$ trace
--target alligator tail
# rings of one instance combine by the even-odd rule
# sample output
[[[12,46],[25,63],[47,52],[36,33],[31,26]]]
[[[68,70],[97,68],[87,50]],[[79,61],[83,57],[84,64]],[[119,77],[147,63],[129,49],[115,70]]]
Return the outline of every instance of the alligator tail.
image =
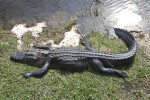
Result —
[[[109,57],[105,59],[109,62],[110,62],[111,66],[125,66],[129,64],[133,63],[134,58],[137,50],[137,44],[134,38],[130,33],[125,30],[116,28],[114,28],[115,34],[125,43],[128,48],[128,51],[127,51],[123,53],[110,53],[106,56],[110,56]],[[105,66],[110,65],[105,62],[104,63],[104,64],[105,65],[107,65]]]
[[[134,38],[130,33],[125,30],[117,28],[114,28],[115,33],[122,41],[123,39],[124,44],[125,43],[129,50],[127,51],[131,51],[135,53],[136,53],[137,48],[137,44]]]

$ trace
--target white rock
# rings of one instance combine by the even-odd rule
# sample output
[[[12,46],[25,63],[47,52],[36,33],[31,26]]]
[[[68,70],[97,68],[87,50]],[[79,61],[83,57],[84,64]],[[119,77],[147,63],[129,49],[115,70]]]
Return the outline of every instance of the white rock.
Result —
[[[23,43],[21,40],[22,37],[25,33],[30,32],[33,34],[31,35],[35,37],[36,38],[40,36],[38,34],[42,32],[43,31],[43,27],[46,27],[46,23],[44,22],[41,23],[37,23],[37,25],[32,27],[27,28],[26,25],[27,24],[23,24],[15,25],[11,31],[11,32],[17,36],[18,40],[18,46],[17,46],[19,51],[20,49],[21,51],[21,47]]]
[[[57,45],[58,44],[55,44],[53,40],[49,40],[49,41],[42,43],[45,45],[50,43],[53,48],[69,47],[70,46],[75,47],[79,46],[80,38],[81,38],[81,34],[79,34],[78,30],[79,29],[73,26],[71,30],[72,31],[66,32],[63,34],[65,35],[63,40]]]

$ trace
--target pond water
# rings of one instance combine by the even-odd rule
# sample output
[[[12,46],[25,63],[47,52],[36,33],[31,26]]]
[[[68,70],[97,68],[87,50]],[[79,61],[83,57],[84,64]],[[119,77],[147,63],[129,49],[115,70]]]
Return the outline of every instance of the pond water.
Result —
[[[4,29],[12,28],[13,23],[14,24],[21,23],[28,23],[28,25],[31,25],[37,23],[37,22],[46,21],[48,26],[51,28],[54,28],[64,26],[64,25],[71,16],[75,16],[78,11],[83,8],[87,5],[89,4],[87,0],[50,0],[13,0],[0,0],[0,21],[3,26]]]
[[[63,27],[66,23],[69,18],[73,16],[77,18],[78,22],[81,26],[81,30],[83,33],[87,33],[93,30],[97,30],[103,33],[104,33],[109,30],[110,32],[113,27],[125,28],[126,27],[135,26],[142,30],[143,31],[150,32],[150,23],[149,25],[150,19],[150,0],[0,0],[0,23],[3,27],[3,29],[10,29],[12,28],[14,24],[21,23],[27,23],[30,25],[34,24],[38,22],[45,21],[50,29],[54,29],[58,27]]]

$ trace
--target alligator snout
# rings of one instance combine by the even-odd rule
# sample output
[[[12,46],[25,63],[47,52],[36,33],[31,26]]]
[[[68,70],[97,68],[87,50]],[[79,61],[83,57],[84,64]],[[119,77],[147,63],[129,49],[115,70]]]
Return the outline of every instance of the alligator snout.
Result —
[[[10,59],[16,61],[18,61],[24,58],[24,52],[14,52],[10,55]]]

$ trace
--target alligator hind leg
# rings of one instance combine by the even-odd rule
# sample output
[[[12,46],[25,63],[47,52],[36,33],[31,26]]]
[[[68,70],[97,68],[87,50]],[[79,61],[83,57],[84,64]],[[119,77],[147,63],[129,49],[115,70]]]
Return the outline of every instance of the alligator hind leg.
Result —
[[[32,76],[34,76],[35,77],[44,75],[48,70],[50,66],[50,60],[46,62],[40,71],[36,71],[32,72],[22,73],[22,74],[24,78],[28,78]]]
[[[35,48],[42,49],[51,50],[55,50],[50,46],[45,46],[35,45],[33,47]]]
[[[118,70],[117,70],[110,68],[105,68],[103,64],[100,60],[96,59],[93,59],[92,62],[93,67],[99,72],[108,74],[112,75],[116,75],[123,78],[127,77],[127,74],[125,72]]]

